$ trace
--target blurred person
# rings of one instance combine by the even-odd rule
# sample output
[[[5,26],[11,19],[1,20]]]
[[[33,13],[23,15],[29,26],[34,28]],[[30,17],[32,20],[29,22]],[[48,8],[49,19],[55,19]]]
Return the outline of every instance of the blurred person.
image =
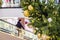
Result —
[[[21,19],[18,18],[18,21],[16,25],[17,26],[18,36],[19,36],[23,35],[20,33],[22,33],[24,28],[22,24],[21,23]]]
[[[24,29],[23,25],[21,23],[21,19],[19,19],[16,25],[18,28],[23,28]]]

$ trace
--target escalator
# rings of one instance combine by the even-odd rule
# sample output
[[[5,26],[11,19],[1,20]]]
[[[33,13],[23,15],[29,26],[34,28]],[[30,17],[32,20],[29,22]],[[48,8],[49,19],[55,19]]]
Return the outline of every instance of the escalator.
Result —
[[[0,20],[0,40],[38,40],[38,39],[36,35],[28,31],[21,29],[18,28],[14,25],[8,22],[1,19]]]

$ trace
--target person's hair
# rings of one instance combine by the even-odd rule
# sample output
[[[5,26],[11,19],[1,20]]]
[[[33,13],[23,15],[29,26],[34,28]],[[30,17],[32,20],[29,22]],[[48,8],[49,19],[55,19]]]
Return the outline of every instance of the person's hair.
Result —
[[[21,21],[21,19],[18,20]]]

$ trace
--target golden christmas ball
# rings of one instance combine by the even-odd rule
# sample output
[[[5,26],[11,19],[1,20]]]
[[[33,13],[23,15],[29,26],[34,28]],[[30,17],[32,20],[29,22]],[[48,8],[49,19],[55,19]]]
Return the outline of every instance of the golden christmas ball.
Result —
[[[27,10],[24,11],[24,16],[28,17],[29,15],[30,17],[29,11]]]
[[[37,35],[39,39],[41,36],[41,34],[39,33]]]
[[[28,10],[33,10],[33,6],[31,5],[29,5],[28,8]]]

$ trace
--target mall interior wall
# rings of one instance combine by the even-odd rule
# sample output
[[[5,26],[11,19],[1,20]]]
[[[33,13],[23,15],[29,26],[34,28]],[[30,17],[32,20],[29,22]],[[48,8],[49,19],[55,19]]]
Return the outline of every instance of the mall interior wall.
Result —
[[[22,8],[1,8],[0,11],[0,17],[24,17]]]

